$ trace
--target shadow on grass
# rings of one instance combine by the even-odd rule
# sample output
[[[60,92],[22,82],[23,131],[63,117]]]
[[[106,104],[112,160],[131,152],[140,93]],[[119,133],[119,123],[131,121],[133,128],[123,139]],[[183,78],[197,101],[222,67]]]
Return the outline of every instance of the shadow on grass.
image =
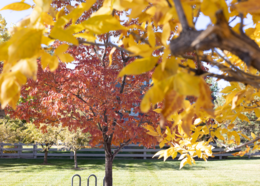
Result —
[[[47,165],[42,165],[44,159],[0,159],[0,172],[11,172],[16,173],[23,172],[21,173],[32,172],[47,171],[68,170],[72,170],[74,164],[73,159],[50,159],[47,161],[51,164]],[[127,170],[131,172],[134,171],[157,170],[179,170],[180,161],[168,161],[164,162],[163,160],[158,160],[150,159],[152,160],[133,159],[129,160],[125,159],[115,159],[113,165],[113,169],[118,171],[123,170]],[[73,170],[78,172],[88,170],[104,170],[105,166],[104,158],[99,160],[93,159],[78,159],[79,170]],[[196,165],[192,166],[186,166],[181,169],[183,170],[204,170],[210,167],[205,166],[204,162],[196,160]],[[241,158],[232,157],[222,160],[216,159],[212,159],[209,161],[220,162],[244,160],[260,160],[260,157],[252,157],[251,159],[245,158]]]

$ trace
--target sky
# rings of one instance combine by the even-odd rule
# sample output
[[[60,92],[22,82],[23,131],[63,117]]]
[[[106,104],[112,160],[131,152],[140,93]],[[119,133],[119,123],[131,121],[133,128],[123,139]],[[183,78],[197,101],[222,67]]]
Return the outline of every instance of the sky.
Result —
[[[10,27],[21,20],[23,18],[29,15],[32,11],[32,9],[27,9],[29,10],[21,11],[16,11],[6,10],[0,11],[0,13],[5,19],[7,23],[7,27]],[[208,28],[206,27],[210,24],[210,20],[208,17],[204,16],[200,16],[200,17],[197,22],[196,27],[197,30]],[[0,0],[0,9],[6,5],[15,2],[19,2],[19,0]],[[248,27],[252,27],[253,24],[250,16],[248,16],[244,21],[245,26],[246,24],[246,28]],[[218,81],[218,86],[221,90],[222,89],[228,85],[229,83],[223,80],[219,80],[221,81]],[[212,67],[208,69],[210,72],[219,73],[219,70],[216,68]],[[238,18],[232,22],[231,26],[235,26],[241,20]],[[34,5],[33,0],[25,0],[25,2],[31,5]]]

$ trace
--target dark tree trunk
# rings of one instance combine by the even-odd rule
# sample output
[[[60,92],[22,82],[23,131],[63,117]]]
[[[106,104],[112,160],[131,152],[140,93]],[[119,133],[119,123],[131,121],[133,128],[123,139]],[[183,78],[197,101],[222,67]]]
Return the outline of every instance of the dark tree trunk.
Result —
[[[113,157],[112,153],[110,153],[105,150],[105,186],[112,186],[113,180],[112,173]],[[111,148],[111,143],[107,143],[106,145],[110,150]]]
[[[74,154],[74,167],[75,169],[78,168],[77,157],[77,151],[75,149]]]
[[[44,164],[45,164],[49,163],[47,161],[48,150],[44,150],[44,154],[45,152],[44,157]]]

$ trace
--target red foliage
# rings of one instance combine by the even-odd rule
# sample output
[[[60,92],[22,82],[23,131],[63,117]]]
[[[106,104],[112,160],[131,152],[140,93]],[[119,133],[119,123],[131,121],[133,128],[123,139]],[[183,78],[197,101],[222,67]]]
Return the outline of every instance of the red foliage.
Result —
[[[58,69],[53,73],[48,70],[43,70],[39,65],[37,77],[36,81],[31,80],[22,88],[21,101],[16,110],[14,111],[9,108],[8,112],[11,116],[28,121],[33,121],[36,125],[41,123],[56,124],[60,123],[64,126],[70,126],[73,128],[79,127],[84,128],[92,134],[91,146],[102,144],[103,139],[102,134],[98,127],[98,122],[101,126],[108,126],[107,134],[114,132],[112,144],[117,146],[121,143],[129,139],[134,143],[139,142],[149,148],[157,143],[155,138],[146,134],[146,132],[142,127],[143,123],[157,124],[159,117],[154,111],[147,114],[141,114],[137,117],[128,115],[132,108],[135,113],[140,113],[139,104],[144,93],[150,87],[144,85],[144,81],[149,82],[150,76],[149,74],[138,76],[126,76],[124,87],[122,84],[122,79],[117,79],[117,75],[123,67],[123,62],[121,52],[117,50],[113,55],[113,64],[108,67],[109,61],[107,54],[102,63],[99,58],[93,51],[92,46],[78,46],[70,49],[70,53],[76,58],[74,70],[66,65],[61,63]],[[101,48],[97,50],[108,53],[111,48],[105,50]],[[128,63],[133,60],[131,57]],[[123,89],[122,93],[119,92]]]

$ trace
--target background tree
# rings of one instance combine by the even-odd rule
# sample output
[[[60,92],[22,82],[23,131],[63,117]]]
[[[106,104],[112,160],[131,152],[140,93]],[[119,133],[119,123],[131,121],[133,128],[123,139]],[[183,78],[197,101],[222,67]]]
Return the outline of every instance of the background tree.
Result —
[[[5,20],[0,13],[0,43],[1,43],[8,40],[10,36],[9,36],[6,26],[7,24]]]
[[[74,168],[76,169],[78,168],[77,157],[77,151],[87,146],[90,139],[90,135],[89,133],[85,133],[84,134],[83,129],[78,128],[74,129],[69,129],[69,127],[64,127],[60,133],[59,138],[61,140],[62,144],[59,148],[68,150],[73,152],[74,154]]]
[[[37,127],[35,124],[31,123],[26,123],[26,130],[24,130],[22,136],[24,136],[25,143],[35,143],[37,146],[40,145],[44,153],[44,160],[43,164],[48,164],[47,158],[49,150],[53,145],[57,143],[57,139],[61,131],[61,126],[53,125],[39,124]]]
[[[92,135],[89,143],[92,147],[97,146],[104,147],[105,151],[106,171],[105,170],[107,184],[112,183],[112,164],[115,157],[124,146],[130,143],[137,143],[142,144],[148,148],[153,147],[157,144],[156,139],[146,133],[143,129],[144,123],[149,123],[154,127],[159,120],[159,115],[154,112],[147,114],[142,114],[139,107],[143,94],[151,85],[143,84],[151,79],[149,74],[137,77],[133,76],[125,77],[118,79],[117,76],[122,67],[133,60],[133,59],[117,49],[112,57],[112,64],[110,65],[109,56],[107,55],[112,48],[108,46],[106,49],[100,48],[94,48],[90,46],[81,46],[70,49],[70,54],[75,57],[74,69],[72,69],[61,63],[58,68],[54,73],[47,69],[43,70],[40,65],[38,66],[37,81],[29,80],[26,85],[22,87],[21,101],[15,110],[9,110],[10,117],[19,118],[27,121],[31,121],[35,124],[45,123],[49,125],[57,125],[61,123],[63,127],[70,127],[71,129],[84,128],[83,132],[88,132]],[[69,47],[65,44],[61,44],[55,43],[58,48],[65,47]],[[138,117],[128,113],[132,110]],[[117,148],[112,152],[112,146]],[[99,37],[106,40],[106,34],[105,38]]]
[[[0,119],[0,143],[15,143],[22,142],[23,140],[22,135],[21,135],[23,130],[25,129],[24,124],[21,120],[13,119],[8,118],[10,117],[5,117],[2,119]]]

